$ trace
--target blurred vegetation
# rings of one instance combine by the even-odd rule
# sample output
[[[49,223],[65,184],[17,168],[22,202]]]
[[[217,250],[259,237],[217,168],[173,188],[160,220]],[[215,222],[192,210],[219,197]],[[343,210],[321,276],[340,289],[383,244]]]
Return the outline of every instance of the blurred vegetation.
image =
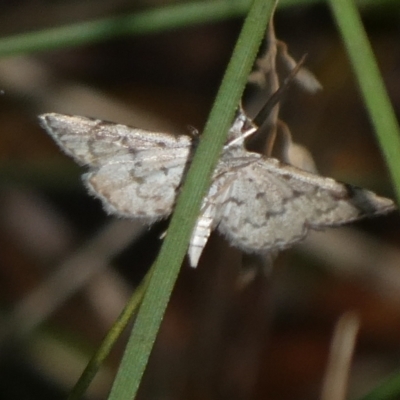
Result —
[[[241,26],[249,1],[182,2],[144,1],[132,3],[97,1],[82,2],[20,2],[2,7],[0,49],[0,87],[5,88],[1,100],[0,166],[2,187],[0,202],[1,255],[0,278],[3,327],[13,320],[13,339],[2,346],[0,393],[6,398],[29,396],[59,398],[70,390],[91,354],[157,254],[163,225],[154,228],[123,251],[109,250],[92,236],[110,222],[96,201],[88,197],[80,185],[79,171],[49,140],[34,121],[37,113],[52,111],[91,115],[135,125],[185,133],[187,124],[202,128]],[[349,309],[358,311],[362,324],[351,374],[349,393],[353,397],[362,395],[399,367],[397,359],[400,317],[396,292],[398,215],[357,224],[373,241],[354,243],[353,259],[345,264],[343,246],[334,247],[329,256],[299,247],[281,254],[271,275],[258,277],[242,290],[236,290],[241,260],[239,252],[230,248],[221,237],[213,237],[197,272],[183,267],[138,398],[153,398],[161,395],[179,398],[214,397],[280,399],[318,398],[334,323],[341,314]],[[275,20],[277,32],[298,58],[308,52],[307,65],[323,82],[324,92],[312,97],[294,88],[287,96],[281,113],[297,141],[310,148],[322,173],[390,196],[391,186],[366,113],[329,10],[322,1],[282,1]],[[395,110],[399,111],[399,22],[398,1],[357,1]],[[61,265],[94,242],[90,252],[101,256],[96,263],[112,264],[81,283],[75,271],[59,279],[58,284],[69,281],[69,295],[59,299],[62,290],[43,291],[32,309],[14,321],[13,314],[35,289],[47,286]],[[124,347],[119,343],[87,397],[104,399]],[[397,382],[386,395],[370,395],[369,399],[393,399],[398,388]],[[45,315],[30,329],[25,328],[34,313]],[[78,272],[88,270],[88,259],[76,263]],[[366,269],[368,258],[377,268]],[[43,313],[53,303],[54,310]]]

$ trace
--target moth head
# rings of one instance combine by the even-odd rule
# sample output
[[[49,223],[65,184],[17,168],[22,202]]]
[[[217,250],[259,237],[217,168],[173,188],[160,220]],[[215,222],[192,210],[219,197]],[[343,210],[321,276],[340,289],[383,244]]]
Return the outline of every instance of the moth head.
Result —
[[[255,133],[257,129],[257,127],[249,117],[245,113],[241,106],[237,111],[235,119],[229,131],[228,135],[228,139],[227,143],[224,148],[225,149],[235,146],[244,146],[244,140],[248,137]]]

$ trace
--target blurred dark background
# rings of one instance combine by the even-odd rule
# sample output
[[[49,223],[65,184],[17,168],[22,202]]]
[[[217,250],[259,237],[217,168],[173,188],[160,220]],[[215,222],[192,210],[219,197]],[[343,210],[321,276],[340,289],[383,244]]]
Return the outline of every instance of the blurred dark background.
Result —
[[[232,20],[140,36],[109,40],[102,43],[0,60],[0,180],[0,399],[64,399],[91,355],[156,256],[167,222],[161,222],[149,229],[135,222],[117,220],[105,214],[99,202],[87,194],[79,178],[83,170],[62,154],[38,124],[36,116],[47,111],[91,116],[144,128],[177,133],[189,133],[188,126],[203,128],[243,20]],[[257,260],[245,258],[214,233],[196,271],[184,264],[140,391],[141,399],[320,399],[334,326],[343,313],[354,311],[362,322],[350,371],[349,397],[363,395],[400,366],[400,283],[399,216],[395,213],[315,235],[305,242],[279,255],[271,272],[258,274],[251,280],[241,267]],[[279,115],[290,127],[294,140],[310,149],[320,173],[394,198],[394,192],[347,58],[328,8],[322,3],[279,8],[275,16],[276,37],[286,42],[296,60],[307,54],[306,66],[318,77],[325,90],[311,96],[294,87],[286,95]],[[0,35],[3,36],[167,5],[168,0],[134,2],[101,0],[84,2],[62,1],[55,2],[33,1],[3,2],[0,7]],[[395,110],[400,111],[400,15],[397,1],[377,2],[360,10]],[[88,399],[106,399],[127,336],[121,339],[87,394]]]

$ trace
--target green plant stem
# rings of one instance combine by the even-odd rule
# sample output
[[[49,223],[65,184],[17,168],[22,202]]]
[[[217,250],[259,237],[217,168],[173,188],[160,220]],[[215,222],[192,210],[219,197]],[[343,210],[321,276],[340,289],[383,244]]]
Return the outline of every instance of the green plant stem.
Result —
[[[78,23],[0,38],[0,58],[5,57],[64,48],[81,46],[87,44],[99,42],[120,36],[129,36],[156,33],[179,28],[213,22],[245,15],[250,5],[251,0],[214,0],[212,1],[193,1],[186,3],[160,7],[135,13],[104,18],[91,21]],[[280,7],[321,2],[323,0],[281,0]],[[381,5],[383,1],[369,0],[359,0],[364,5]],[[390,4],[391,0],[384,0],[385,3]]]
[[[360,400],[392,400],[400,398],[400,372],[397,372],[388,378],[378,386],[375,388],[368,394],[358,399]]]
[[[334,15],[348,53],[368,111],[378,137],[379,143],[386,160],[396,190],[398,202],[400,202],[400,169],[399,165],[400,155],[400,131],[393,108],[392,107],[365,31],[362,24],[360,16],[354,3],[352,0],[329,0],[330,6]]]
[[[207,123],[179,198],[163,245],[154,266],[154,270],[142,303],[108,400],[133,399],[136,394],[168,302],[182,262],[185,256],[192,231],[200,209],[202,198],[206,192],[214,169],[217,162],[228,131],[233,119],[235,110],[239,102],[249,73],[265,30],[272,13],[275,4],[271,1],[261,0],[255,0],[248,14]]]
[[[81,376],[68,396],[68,400],[77,400],[81,399],[104,361],[110,352],[115,343],[125,328],[136,312],[142,300],[152,273],[152,269],[150,269],[131,297],[116,321],[103,340],[101,344],[87,365]]]
[[[214,21],[225,18],[243,15],[248,8],[250,0],[238,0],[224,1],[219,0],[210,2],[197,2],[161,7],[131,14],[111,17],[33,32],[8,37],[0,39],[0,57],[12,56],[34,52],[71,47],[102,41],[116,37],[126,35],[148,34],[195,24],[202,24],[207,21]]]
[[[179,28],[213,22],[245,15],[250,5],[251,0],[215,0],[211,1],[191,1],[187,3],[161,7],[125,15],[111,17],[78,23],[0,38],[0,58],[4,57],[78,46],[102,41],[120,36],[129,36],[162,32]],[[311,4],[323,1],[321,0],[280,0],[279,7]],[[358,2],[364,6],[379,6],[393,4],[395,0],[359,0]]]

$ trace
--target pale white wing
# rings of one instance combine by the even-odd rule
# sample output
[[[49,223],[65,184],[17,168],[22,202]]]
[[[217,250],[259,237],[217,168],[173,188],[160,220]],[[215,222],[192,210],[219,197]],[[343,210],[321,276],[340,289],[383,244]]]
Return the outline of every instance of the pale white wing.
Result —
[[[101,199],[107,212],[122,216],[145,218],[148,222],[168,216],[171,212],[175,202],[175,198],[188,160],[192,144],[191,137],[182,135],[178,136],[133,128],[123,125],[76,116],[70,116],[52,113],[40,116],[41,124],[59,145],[63,151],[75,159],[78,163],[89,165],[90,171],[82,177],[92,194]]]
[[[198,264],[201,255],[208,241],[210,235],[213,228],[215,216],[217,209],[217,205],[209,201],[207,197],[203,202],[202,207],[190,240],[189,246],[188,253],[189,262],[191,267],[196,268]]]
[[[394,204],[391,200],[380,197],[369,191],[337,182],[332,179],[318,176],[281,163],[277,160],[260,156],[256,157],[255,153],[247,153],[252,154],[253,162],[248,162],[245,157],[241,160],[235,159],[235,170],[236,178],[231,186],[229,195],[221,205],[216,219],[219,223],[218,228],[230,240],[232,244],[248,252],[264,252],[283,249],[304,238],[309,230],[339,225],[365,217],[389,212],[395,208]]]
[[[212,231],[216,226],[218,222],[216,218],[219,209],[221,205],[229,196],[232,183],[235,178],[234,174],[224,173],[228,171],[221,172],[219,167],[224,165],[220,162],[217,167],[217,173],[213,180],[207,195],[203,200],[199,216],[192,234],[188,251],[188,255],[191,267],[197,267],[201,255]]]
[[[182,149],[189,151],[192,140],[190,136],[182,135],[175,136],[171,134],[154,132],[105,121],[78,116],[72,116],[54,113],[39,115],[41,124],[65,153],[72,157],[81,165],[102,166],[106,163],[116,163],[117,161],[132,160],[152,163],[156,160],[168,160],[175,158],[174,149],[179,155]]]

